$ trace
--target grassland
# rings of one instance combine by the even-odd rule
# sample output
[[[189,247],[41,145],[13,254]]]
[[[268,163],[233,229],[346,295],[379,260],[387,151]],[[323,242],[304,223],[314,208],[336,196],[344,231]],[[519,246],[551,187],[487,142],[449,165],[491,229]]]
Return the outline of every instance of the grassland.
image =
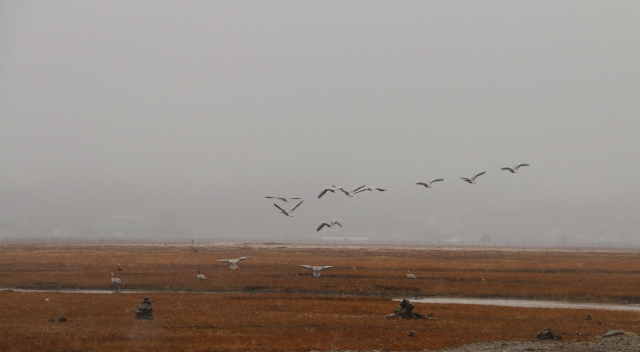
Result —
[[[0,286],[37,289],[115,289],[110,280],[111,271],[124,281],[123,289],[146,291],[126,294],[94,294],[47,292],[0,292],[0,351],[91,350],[101,351],[121,350],[244,351],[279,350],[378,349],[407,350],[436,349],[479,341],[502,340],[532,340],[538,330],[548,327],[565,334],[565,341],[585,339],[590,334],[600,334],[615,328],[640,332],[640,313],[594,310],[512,308],[441,304],[416,304],[415,312],[435,314],[436,320],[388,320],[384,318],[399,304],[389,298],[404,296],[482,297],[560,300],[581,302],[640,303],[640,253],[618,252],[463,250],[376,248],[330,248],[269,245],[201,246],[197,255],[185,246],[101,246],[1,245],[0,250]],[[133,318],[137,306],[146,294],[154,300],[154,321],[140,321]],[[335,265],[316,279],[298,264]],[[216,259],[251,256],[234,271]],[[198,281],[195,276],[197,269],[209,277],[209,281]],[[62,316],[70,321],[64,323],[46,321]],[[405,279],[407,270],[417,275],[417,280]],[[409,329],[417,332],[415,337],[406,336]],[[125,270],[116,271],[119,262]],[[594,320],[584,320],[589,313]]]

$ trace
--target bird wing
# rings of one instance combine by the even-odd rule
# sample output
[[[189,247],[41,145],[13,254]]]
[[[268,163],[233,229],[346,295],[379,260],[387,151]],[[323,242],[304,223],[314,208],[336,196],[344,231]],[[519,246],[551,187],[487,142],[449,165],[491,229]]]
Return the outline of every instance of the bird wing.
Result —
[[[516,169],[520,167],[527,166],[528,168],[529,164],[523,163],[524,164],[520,164],[516,166]]]
[[[435,179],[431,181],[431,183],[436,182],[444,181],[444,179],[442,178],[438,178],[440,179]]]
[[[467,178],[460,178],[463,180],[467,182],[471,182],[471,180]]]
[[[420,185],[427,186],[427,184],[423,182],[417,182],[416,185]]]
[[[306,268],[312,270],[314,270],[312,266],[308,265],[300,265],[301,267]]]
[[[360,193],[367,190],[368,189],[359,189],[361,190],[353,191],[352,190],[352,194],[355,194]]]
[[[341,227],[343,226],[339,223],[340,222],[335,221],[335,224]]]
[[[513,172],[514,170],[510,167],[504,167],[500,169],[502,170],[509,171]]]
[[[475,175],[472,179],[473,180],[474,180],[478,177],[485,174],[486,172],[484,171],[482,172],[481,172]]]
[[[216,260],[219,262],[232,262],[228,259],[222,259],[220,260]]]
[[[329,189],[325,189],[318,195],[318,199],[322,197],[325,193],[329,191],[334,192],[336,191]]]
[[[367,184],[363,185],[353,190],[352,192],[355,192],[365,187],[366,185]]]
[[[373,188],[379,191],[387,191],[384,189],[379,188],[375,187],[377,188]]]
[[[303,203],[303,200],[300,202],[289,211],[292,212],[299,206]]]
[[[291,197],[287,199],[293,199],[297,200],[298,199],[302,199],[299,197]]]
[[[246,257],[241,257],[236,259],[236,262],[238,262],[246,259],[250,257],[248,256],[244,256]]]
[[[278,197],[266,196],[264,197],[269,199],[273,198],[277,198]]]
[[[321,270],[330,269],[328,268],[333,268],[333,266],[321,266],[317,269]]]
[[[321,223],[317,229],[317,231],[319,231],[325,226],[330,226],[330,225],[326,223],[322,223],[322,225]]]
[[[278,208],[280,210],[285,213],[289,213],[288,212],[281,208],[281,207],[274,203],[274,206]]]

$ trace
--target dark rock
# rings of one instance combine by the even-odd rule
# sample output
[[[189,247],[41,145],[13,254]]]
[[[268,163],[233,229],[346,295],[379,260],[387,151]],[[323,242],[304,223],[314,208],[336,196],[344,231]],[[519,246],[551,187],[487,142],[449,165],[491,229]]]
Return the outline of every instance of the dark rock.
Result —
[[[49,322],[55,322],[55,320],[56,319],[52,318],[47,321]]]
[[[585,320],[590,320],[588,321],[592,320],[592,318],[589,314]]]
[[[135,317],[136,319],[153,320],[152,311],[153,310],[152,305],[152,301],[147,297],[146,296],[140,304],[137,311],[135,312],[136,316]]]
[[[541,340],[560,340],[562,339],[561,335],[554,332],[551,329],[547,328],[538,333],[536,336],[536,339]]]
[[[412,312],[414,307],[407,299],[403,299],[399,307],[395,309],[393,314],[390,314],[385,317],[388,319],[393,319],[397,318],[408,319],[412,319],[414,318],[421,319],[425,317],[421,314]],[[432,314],[430,319],[434,319]]]
[[[624,331],[620,330],[611,330],[601,336],[604,337],[610,337],[624,334]]]
[[[60,322],[67,322],[67,321],[66,317],[61,317],[57,320]]]

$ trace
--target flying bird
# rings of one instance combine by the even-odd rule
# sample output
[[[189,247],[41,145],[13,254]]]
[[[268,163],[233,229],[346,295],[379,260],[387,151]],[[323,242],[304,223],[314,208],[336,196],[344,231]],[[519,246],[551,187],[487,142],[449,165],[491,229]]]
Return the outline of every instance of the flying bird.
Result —
[[[486,172],[484,171],[477,174],[470,179],[468,178],[461,178],[462,180],[471,184],[475,184],[475,179],[480,176],[485,174]]]
[[[383,189],[366,185],[364,185],[357,188],[353,191],[355,195],[355,193],[359,193],[365,191],[371,191],[375,190],[380,191],[385,191],[387,190]]]
[[[235,269],[238,267],[236,263],[237,263],[250,257],[248,256],[244,257],[242,257],[235,259],[224,259],[218,260],[216,261],[223,262],[227,262],[231,264],[230,267],[230,269]]]
[[[285,210],[281,208],[281,207],[274,203],[274,206],[278,208],[281,212],[282,213],[287,216],[292,217],[294,216],[293,211],[304,202],[302,201],[299,202],[299,203],[288,211]]]
[[[198,269],[198,272],[196,276],[198,279],[202,281],[203,280],[208,280],[208,278],[204,275],[200,273],[200,269]]]
[[[341,227],[342,227],[340,223],[336,221],[333,221],[329,223],[324,222],[318,226],[317,231],[319,231],[325,226],[332,229],[335,229],[336,224],[337,225]]]
[[[337,191],[340,191],[346,195],[350,197],[352,197],[357,193],[361,192],[360,188],[365,186],[362,186],[357,188],[352,191],[348,191],[342,188],[341,188]]]
[[[278,199],[284,202],[290,202],[288,201],[293,200],[302,199],[298,197],[279,197],[265,196],[265,198],[271,199],[273,198]]]
[[[313,270],[313,276],[316,277],[320,277],[320,271],[331,268],[333,268],[333,266],[318,266],[304,265],[300,265],[301,267]]]
[[[524,164],[519,164],[512,168],[508,167],[504,167],[500,169],[503,170],[510,171],[512,173],[517,173],[519,168],[525,166],[529,167],[529,164],[523,163]]]
[[[342,187],[337,186],[333,185],[332,184],[332,188],[326,188],[318,195],[318,199],[322,197],[322,196],[328,192],[334,193],[337,191],[343,191]]]
[[[413,274],[411,274],[408,270],[406,277],[409,279],[417,279],[417,276]]]
[[[125,284],[123,283],[125,282],[120,279],[119,278],[115,278],[113,273],[111,273],[111,280],[113,284]]]
[[[431,181],[426,183],[424,182],[419,182],[415,184],[417,185],[421,185],[426,187],[427,188],[432,188],[432,184],[435,182],[445,181],[444,180],[443,178],[438,178],[440,179],[435,179]]]

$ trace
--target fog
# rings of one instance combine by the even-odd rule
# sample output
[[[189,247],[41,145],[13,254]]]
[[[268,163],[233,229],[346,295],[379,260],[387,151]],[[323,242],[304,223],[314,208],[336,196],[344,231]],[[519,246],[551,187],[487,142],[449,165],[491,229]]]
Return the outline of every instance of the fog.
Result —
[[[444,2],[304,1],[252,2],[248,1],[187,2],[129,1],[0,2],[0,238],[38,237],[183,238],[247,240],[256,239],[320,239],[324,236],[476,241],[486,234],[496,241],[557,241],[563,234],[571,241],[636,242],[640,235],[640,162],[640,46],[638,42],[640,3],[628,1]],[[265,196],[303,197],[304,202],[290,219],[282,215]],[[351,198],[335,193],[316,199],[321,190],[334,184],[351,190],[365,183],[388,191],[360,193]],[[315,231],[321,221],[341,221],[343,229]],[[440,177],[446,179],[429,190],[414,183]],[[487,171],[473,186],[459,180],[481,171]],[[499,168],[519,163],[530,163],[514,175]],[[287,209],[296,204],[276,202]]]

